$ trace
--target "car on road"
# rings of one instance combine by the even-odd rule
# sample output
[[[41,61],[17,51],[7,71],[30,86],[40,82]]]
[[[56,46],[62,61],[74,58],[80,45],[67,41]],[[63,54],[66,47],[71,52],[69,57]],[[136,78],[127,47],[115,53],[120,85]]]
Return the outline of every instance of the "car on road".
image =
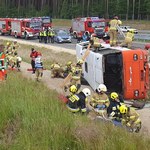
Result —
[[[72,39],[69,33],[68,33],[64,30],[55,30],[55,32],[54,41],[58,43],[71,43],[72,41]]]
[[[129,26],[120,26],[121,31],[124,32],[133,31],[136,35],[138,32],[138,30],[133,28]]]

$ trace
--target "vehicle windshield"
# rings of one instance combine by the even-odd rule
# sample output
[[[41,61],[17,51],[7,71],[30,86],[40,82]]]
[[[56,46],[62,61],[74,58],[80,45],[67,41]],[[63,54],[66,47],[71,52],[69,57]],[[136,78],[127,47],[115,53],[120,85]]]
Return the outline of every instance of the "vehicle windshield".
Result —
[[[69,35],[65,32],[58,32],[58,36],[67,36]]]
[[[51,23],[50,18],[42,18],[42,22],[45,23],[50,23],[50,21]]]
[[[97,27],[105,27],[105,22],[92,22],[92,27],[96,28]]]
[[[104,29],[102,28],[98,29],[95,29],[96,34],[97,33],[104,32]]]
[[[30,28],[41,28],[41,22],[30,22]]]

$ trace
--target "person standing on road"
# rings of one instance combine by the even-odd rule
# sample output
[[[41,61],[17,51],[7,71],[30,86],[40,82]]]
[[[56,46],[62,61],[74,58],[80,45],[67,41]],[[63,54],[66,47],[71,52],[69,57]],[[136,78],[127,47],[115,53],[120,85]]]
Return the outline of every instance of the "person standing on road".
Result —
[[[114,17],[109,23],[109,27],[110,25],[109,29],[110,41],[110,46],[116,46],[117,42],[117,30],[118,26],[122,23],[120,22],[122,21],[118,20],[118,16],[114,16]]]
[[[48,37],[47,33],[47,29],[44,29],[43,33],[44,32],[43,34],[44,38],[44,42],[46,45],[47,41],[47,35]]]
[[[42,43],[43,41],[44,31],[42,29],[39,33],[39,43]]]
[[[31,48],[31,51],[30,56],[31,60],[32,72],[33,70],[32,74],[36,73],[35,72],[35,59],[37,56],[37,51],[33,48]]]

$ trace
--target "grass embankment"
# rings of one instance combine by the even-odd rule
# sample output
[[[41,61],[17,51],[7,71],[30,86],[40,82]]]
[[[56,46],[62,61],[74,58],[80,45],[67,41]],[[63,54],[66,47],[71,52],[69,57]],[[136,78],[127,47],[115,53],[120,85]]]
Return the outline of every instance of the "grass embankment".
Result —
[[[133,20],[135,21],[131,20],[127,20],[129,21],[123,20],[122,21],[122,25],[126,25],[130,26],[139,30],[150,30],[150,21],[142,20]],[[53,24],[54,28],[56,26],[63,26],[61,27],[66,26],[64,27],[68,26],[66,27],[71,27],[71,20],[67,19],[53,19]]]
[[[42,48],[40,47],[28,45],[20,44],[19,45],[18,55],[22,57],[23,61],[28,62],[26,63],[30,63],[31,61],[30,55],[31,51],[31,48],[34,47],[35,49],[36,50],[41,52],[42,53],[42,57],[44,66],[46,69],[50,69],[51,64],[57,62],[63,65],[64,66],[68,61],[72,61],[74,63],[76,62],[76,58],[75,56],[65,52],[59,52],[49,49],[42,47]],[[0,43],[6,45],[7,41],[0,40]]]
[[[76,115],[71,114],[66,108],[58,99],[58,94],[54,91],[47,89],[42,83],[38,83],[28,79],[28,80],[22,77],[21,73],[10,72],[7,80],[5,83],[1,83],[0,90],[1,99],[0,104],[0,149],[3,150],[68,150],[110,150],[108,149],[115,150],[117,149],[126,150],[130,149],[135,150],[146,150],[150,149],[150,140],[136,134],[130,134],[118,128],[114,128],[113,126],[108,124],[104,124],[100,122],[93,122],[89,120],[86,116]]]

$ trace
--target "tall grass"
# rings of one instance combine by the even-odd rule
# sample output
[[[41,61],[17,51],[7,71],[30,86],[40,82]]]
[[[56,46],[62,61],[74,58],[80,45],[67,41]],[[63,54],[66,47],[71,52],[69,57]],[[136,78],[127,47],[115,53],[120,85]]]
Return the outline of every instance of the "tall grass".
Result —
[[[145,138],[140,135],[130,134],[121,129],[112,127],[112,125],[104,123],[91,121],[85,116],[78,114],[75,115],[70,113],[58,98],[58,94],[54,91],[47,89],[42,83],[38,83],[28,79],[22,77],[21,73],[10,72],[7,80],[5,83],[1,83],[0,90],[1,99],[0,104],[0,150],[110,150],[110,149],[114,150],[118,149],[125,150],[137,150],[144,149],[142,150],[150,149],[150,140]]]

